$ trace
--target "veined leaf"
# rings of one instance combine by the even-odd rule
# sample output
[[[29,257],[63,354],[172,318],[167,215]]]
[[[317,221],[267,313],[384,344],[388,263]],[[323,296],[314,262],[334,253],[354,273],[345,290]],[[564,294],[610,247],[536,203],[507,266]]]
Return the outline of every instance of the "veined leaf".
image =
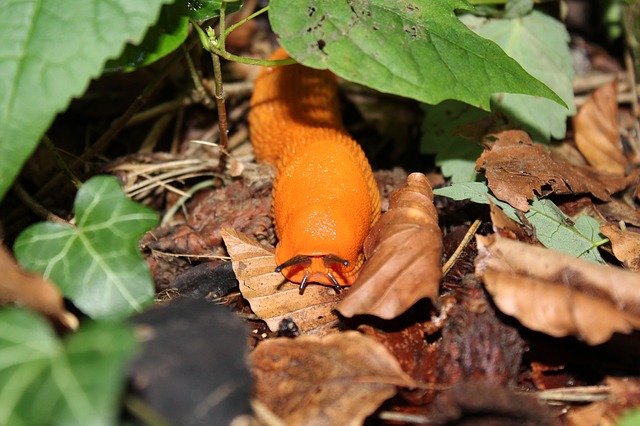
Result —
[[[76,226],[48,222],[32,225],[20,234],[14,245],[14,252],[20,264],[26,269],[38,272],[55,283],[76,306],[89,316],[96,318],[123,316],[138,311],[151,302],[154,294],[154,287],[147,265],[138,250],[137,244],[140,236],[158,222],[157,214],[148,208],[132,201],[126,197],[115,178],[107,176],[97,176],[86,182],[77,193],[75,204]]]
[[[132,329],[124,323],[93,323],[83,326],[80,331],[60,341],[44,319],[31,312],[15,308],[7,308],[0,311],[0,351],[2,355],[0,363],[0,381],[4,384],[0,388],[0,424],[7,425],[41,426],[52,425],[93,425],[98,426],[115,424],[118,399],[124,385],[124,370],[126,362],[137,346]]]
[[[557,207],[550,199],[540,199],[536,197],[531,204],[530,211],[523,214],[535,228],[537,238],[544,246],[588,260],[599,263],[605,263],[598,251],[598,247],[605,238],[600,232],[598,222],[593,218],[586,216],[581,216],[574,222]],[[463,200],[467,199],[475,203],[488,204],[490,200],[501,208],[509,217],[521,223],[515,209],[508,204],[497,199],[489,193],[489,189],[484,182],[468,182],[464,183],[457,183],[446,187],[435,189],[434,194],[458,200]]]
[[[497,43],[529,73],[544,83],[558,94],[569,108],[544,98],[527,96],[513,93],[506,93],[494,97],[494,102],[506,115],[521,125],[538,141],[547,142],[553,137],[560,140],[566,134],[566,117],[575,114],[576,110],[572,86],[574,74],[569,47],[569,35],[564,25],[553,18],[541,12],[535,10],[524,16],[513,19],[500,19],[476,17],[470,14],[463,15],[460,19],[478,34]]]
[[[547,97],[563,105],[562,100],[545,85],[531,76],[514,60],[508,56],[494,43],[476,35],[456,18],[454,11],[471,9],[465,0],[416,1],[400,2],[393,0],[373,0],[366,2],[352,2],[340,0],[271,0],[269,17],[272,27],[280,37],[280,42],[291,55],[304,64],[314,68],[328,68],[341,77],[385,92],[407,97],[434,105],[446,99],[456,99],[489,110],[490,95],[501,92],[518,93]]]
[[[79,95],[85,90],[91,78],[100,74],[106,60],[119,54],[127,41],[138,43],[142,38],[148,26],[155,22],[162,5],[173,0],[1,0],[0,5],[0,97],[0,198],[1,200],[57,113],[66,108],[72,97]]]

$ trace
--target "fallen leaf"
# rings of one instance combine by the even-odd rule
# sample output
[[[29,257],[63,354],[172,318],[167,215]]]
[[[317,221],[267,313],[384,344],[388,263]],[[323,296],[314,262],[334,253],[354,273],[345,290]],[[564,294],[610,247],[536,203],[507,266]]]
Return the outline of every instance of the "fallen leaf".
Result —
[[[389,209],[373,227],[365,242],[365,253],[367,260],[358,278],[345,298],[336,308],[343,316],[350,317],[359,314],[369,314],[385,319],[392,319],[403,313],[421,299],[428,298],[435,304],[442,274],[441,269],[442,238],[438,222],[437,212],[433,203],[433,193],[426,176],[420,173],[413,173],[407,177],[407,186],[392,192],[389,204]]]
[[[257,399],[290,426],[301,425],[338,425],[351,426],[362,425],[365,418],[376,410],[386,400],[396,394],[396,386],[415,387],[415,382],[403,372],[398,362],[383,345],[357,332],[351,331],[325,336],[305,336],[293,339],[287,338],[274,338],[261,342],[249,357],[255,379],[255,390]]]
[[[596,90],[587,100],[573,119],[573,125],[575,133],[575,141],[578,148],[587,160],[595,169],[617,174],[624,174],[627,161],[623,152],[618,129],[618,122],[617,81],[605,85]]]
[[[633,232],[620,230],[620,228],[614,225],[600,226],[600,230],[611,242],[613,252],[617,259],[621,261],[628,269],[634,272],[640,272],[640,234]]]
[[[0,243],[0,270],[2,274],[0,278],[0,305],[12,303],[23,306],[47,316],[59,324],[71,330],[76,330],[79,324],[78,319],[65,309],[62,295],[58,288],[40,275],[21,270],[2,243]]]
[[[551,193],[564,194],[590,193],[600,200],[609,201],[610,195],[628,186],[633,178],[592,170],[586,167],[577,167],[563,161],[552,159],[548,150],[540,144],[534,144],[525,132],[517,130],[508,130],[493,136],[498,139],[490,145],[476,161],[476,170],[484,171],[490,189],[498,199],[508,202],[512,206],[526,213],[530,207],[528,201],[533,199],[535,194],[545,196]]]
[[[592,263],[555,251],[503,238],[477,236],[479,254],[476,260],[476,272],[482,279],[498,308],[505,313],[515,317],[526,327],[557,337],[572,335],[581,337],[590,345],[600,344],[608,340],[614,332],[628,333],[640,327],[640,275],[621,269]]]
[[[219,230],[231,257],[233,268],[240,285],[240,290],[244,298],[248,300],[253,311],[258,317],[266,322],[271,331],[277,331],[281,321],[290,318],[295,322],[302,334],[327,334],[338,321],[337,315],[332,311],[347,291],[336,294],[332,287],[318,285],[308,286],[303,295],[299,295],[299,285],[288,282],[281,273],[275,271],[276,263],[273,249],[266,248],[246,235],[231,229],[226,228]]]
[[[620,421],[622,416],[630,409],[637,408],[640,403],[640,380],[636,378],[631,379],[625,378],[607,377],[604,382],[608,387],[609,391],[606,399],[581,407],[576,407],[570,410],[567,414],[567,421],[569,426],[596,425],[601,426],[606,426],[623,425]]]
[[[490,214],[493,230],[494,232],[502,237],[525,242],[532,244],[540,244],[535,235],[535,229],[533,226],[523,214],[520,219],[523,221],[524,225],[517,222],[512,219],[499,207],[489,199],[490,209]]]

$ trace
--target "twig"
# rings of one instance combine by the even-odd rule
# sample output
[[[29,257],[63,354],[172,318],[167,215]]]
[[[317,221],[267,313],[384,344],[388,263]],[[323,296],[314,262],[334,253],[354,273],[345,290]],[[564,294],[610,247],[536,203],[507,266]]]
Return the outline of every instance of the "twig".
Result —
[[[442,268],[443,275],[446,275],[453,266],[457,260],[469,243],[477,231],[482,222],[480,219],[476,219],[470,227],[465,235],[463,239],[454,252]]]
[[[45,134],[42,139],[45,146],[50,152],[53,156],[56,163],[62,172],[64,172],[78,190],[82,186],[82,182],[73,172],[62,158],[59,153],[56,147],[49,137]]]
[[[16,180],[12,188],[14,192],[23,203],[34,213],[41,218],[52,222],[69,225],[69,222],[54,214],[50,212],[29,195],[18,180]]]

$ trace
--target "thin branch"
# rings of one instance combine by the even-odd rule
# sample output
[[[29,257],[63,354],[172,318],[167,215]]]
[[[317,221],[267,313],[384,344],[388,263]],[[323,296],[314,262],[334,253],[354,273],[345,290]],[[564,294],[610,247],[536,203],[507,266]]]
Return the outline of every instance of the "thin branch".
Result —
[[[68,225],[69,222],[54,214],[49,211],[32,197],[30,196],[18,180],[17,179],[12,187],[12,189],[19,199],[34,213],[39,217],[48,221]]]

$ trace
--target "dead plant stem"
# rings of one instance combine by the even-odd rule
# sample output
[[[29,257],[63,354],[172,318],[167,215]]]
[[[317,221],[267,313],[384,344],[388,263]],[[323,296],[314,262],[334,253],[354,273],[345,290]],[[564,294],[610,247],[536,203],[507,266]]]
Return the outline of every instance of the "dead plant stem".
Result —
[[[462,253],[465,248],[466,248],[477,231],[482,222],[481,219],[476,219],[472,224],[463,239],[454,252],[442,268],[442,272],[443,276],[446,275],[453,266]]]
[[[60,169],[71,181],[78,190],[82,185],[82,181],[76,176],[63,159],[60,154],[58,150],[54,144],[49,137],[45,134],[42,139],[45,146],[53,156],[54,160]]]
[[[17,179],[12,188],[12,189],[19,199],[35,214],[39,217],[48,221],[68,225],[69,222],[49,211],[45,208],[32,197],[30,196],[18,180]]]

